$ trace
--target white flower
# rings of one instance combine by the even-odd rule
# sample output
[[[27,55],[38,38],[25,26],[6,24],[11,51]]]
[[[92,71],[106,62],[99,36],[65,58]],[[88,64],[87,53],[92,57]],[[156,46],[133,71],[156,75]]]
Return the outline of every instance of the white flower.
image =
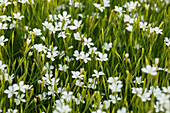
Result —
[[[65,57],[65,61],[66,61],[70,62],[74,60],[74,58],[69,58],[69,56],[67,56]]]
[[[139,49],[143,47],[139,44],[137,44],[134,46],[135,49]]]
[[[112,91],[113,92],[121,92],[121,87],[122,89],[123,85],[122,83],[111,83],[113,84],[109,85],[109,87]]]
[[[62,33],[61,31],[58,35],[58,39],[60,37],[65,38],[68,36],[65,36],[70,34],[71,33],[66,33],[64,30]]]
[[[0,45],[3,46],[4,46],[4,42],[8,41],[8,39],[5,39],[4,35],[0,36]]]
[[[125,58],[127,59],[129,57],[129,53],[125,53]]]
[[[109,98],[112,100],[110,100],[113,104],[117,103],[115,102],[121,100],[121,99],[122,98],[118,97],[118,94],[114,95],[109,95]]]
[[[121,109],[117,110],[117,113],[126,113],[126,108],[124,107]]]
[[[138,1],[132,2],[134,1],[130,1],[130,3],[126,3],[124,6],[124,7],[129,9],[126,9],[130,12],[132,12],[132,10],[136,9],[136,6],[140,6],[141,5]]]
[[[52,52],[50,52],[47,52],[47,56],[45,57],[52,59],[50,60],[54,61],[56,56],[57,56],[59,55],[55,52],[50,53]]]
[[[109,77],[107,81],[109,83],[123,83],[120,81],[118,81],[118,77],[114,77],[113,79],[113,77]]]
[[[47,98],[46,99],[47,93],[45,92],[41,93],[43,94],[38,94],[38,95],[40,99],[40,101],[46,100]]]
[[[142,71],[146,73],[154,76],[157,75],[157,71],[156,73],[157,68],[155,67],[151,67],[150,65],[146,65],[146,69],[145,67],[141,69]]]
[[[61,98],[66,100],[68,102],[72,101],[71,100],[71,98],[73,94],[74,93],[70,91],[68,94],[67,91],[63,91],[65,92],[62,92],[62,94]]]
[[[150,95],[150,93],[146,92],[146,89],[145,92],[142,94],[138,94],[139,97],[141,97],[142,101],[145,102],[148,100],[151,100]]]
[[[53,53],[53,54],[57,54],[58,56],[59,52],[58,50],[57,52],[58,47],[56,46],[52,48],[51,49],[51,44],[48,50],[49,51]]]
[[[42,35],[41,30],[41,29],[34,28],[33,30],[33,34],[37,36],[38,36]]]
[[[115,6],[115,7],[114,11],[119,12],[120,17],[122,14],[122,12],[126,12],[122,10],[124,9],[121,7]]]
[[[64,15],[58,14],[58,19],[59,17],[60,21],[65,21],[63,20],[68,21],[69,21],[70,16],[71,17],[70,13],[68,16],[67,13],[68,12],[64,11],[63,14]]]
[[[87,45],[89,49],[91,45],[95,45],[91,42],[93,40],[90,38],[86,39],[88,38],[84,38],[84,45]]]
[[[102,109],[99,109],[90,113],[105,113],[107,112],[100,110]]]
[[[59,106],[56,106],[55,111],[54,109],[53,113],[68,113],[72,111],[72,109],[68,106],[70,105],[63,105]]]
[[[90,49],[89,47],[89,52],[87,53],[92,54],[94,54],[95,53],[96,55],[97,49],[96,47],[91,47]]]
[[[54,15],[50,14],[49,17],[49,21],[55,22],[54,21],[54,20],[58,20],[57,15]]]
[[[28,47],[31,42],[31,39],[27,39],[26,41]]]
[[[84,83],[78,80],[77,79],[75,85],[82,87]]]
[[[163,105],[163,106],[166,110],[165,113],[170,113],[170,106],[169,108],[170,104],[170,100],[169,102]]]
[[[80,28],[81,26],[82,20],[78,21],[79,20],[75,20],[72,22],[75,24],[67,27],[71,30],[74,30]]]
[[[110,106],[110,101],[105,100],[103,101],[105,109],[107,110]]]
[[[27,100],[23,99],[25,95],[26,94],[20,94],[22,95],[17,95],[17,99],[16,97],[15,100],[16,105],[19,105],[21,101],[22,102],[27,102],[25,101]]]
[[[5,15],[1,15],[3,16],[0,16],[1,19],[2,17],[2,22],[9,21],[11,21],[11,18],[13,17],[9,16],[8,17]]]
[[[96,70],[94,70],[94,73],[96,73],[91,75],[94,77],[99,78],[100,75],[104,75],[105,74],[101,71],[99,72]]]
[[[78,78],[83,80],[84,75],[80,75],[80,72],[78,71],[71,71],[72,75],[73,74],[72,78]]]
[[[15,19],[18,19],[20,20],[25,17],[18,12],[17,13],[13,13]]]
[[[163,106],[159,103],[161,102],[159,102],[157,101],[155,106],[154,104],[154,108],[157,109],[155,111],[157,112],[162,111],[160,112],[164,112]]]
[[[149,92],[151,95],[153,93],[155,97],[160,97],[158,96],[162,95],[162,91],[161,90],[158,86],[155,88],[152,86],[151,85]]]
[[[66,72],[66,71],[69,67],[67,65],[63,65],[63,67],[60,63],[59,65],[59,70],[62,71]]]
[[[7,1],[9,0],[0,0],[1,4],[0,2],[0,6],[5,5],[3,6],[7,6],[12,3]]]
[[[127,30],[131,32],[133,31],[133,26],[129,24],[128,25],[127,23],[128,27],[126,27],[126,31]]]
[[[51,24],[53,23],[50,23],[46,21],[43,23],[41,24],[46,27],[48,29],[52,28],[50,27],[55,27]]]
[[[5,68],[6,67],[8,66],[6,64],[2,64],[2,61],[0,59],[0,69],[3,71]]]
[[[24,81],[20,81],[18,86],[18,84],[13,84],[14,89],[22,91],[24,94],[25,92],[25,90],[28,89],[29,85],[24,85]]]
[[[144,22],[140,22],[139,24],[141,29],[142,27],[143,31],[145,31],[147,27],[147,22],[142,23]]]
[[[107,55],[105,52],[104,54],[102,53],[97,54],[99,55],[99,59],[98,57],[97,60],[102,61],[107,61],[108,60]]]
[[[61,51],[60,53],[59,51],[59,59],[60,59],[65,55],[65,51]]]
[[[166,89],[166,87],[162,87],[164,93],[169,93],[170,95],[170,87],[169,85]]]
[[[74,33],[75,40],[77,40],[81,41],[83,36],[83,34],[81,37],[79,32],[76,33]]]
[[[74,99],[77,105],[81,104],[80,103],[80,102],[85,103],[84,99],[83,101],[82,98],[82,97],[80,93],[77,93],[77,98]]]
[[[57,95],[55,93],[54,86],[48,86],[48,93],[46,94],[54,96]]]
[[[141,81],[141,77],[136,77],[136,80],[132,81],[135,83],[137,82],[137,84],[145,83],[143,82],[145,81]]]
[[[7,91],[7,89],[3,92],[7,94],[8,94],[8,98],[10,98],[14,95],[12,94],[17,94],[19,93],[15,91],[19,90],[13,87],[14,86],[9,86]]]
[[[142,88],[136,88],[132,87],[131,90],[132,88],[132,94],[134,94],[141,95],[142,93]]]
[[[16,24],[16,21],[14,19],[12,24],[11,22],[9,29],[10,27],[10,29],[15,28]]]
[[[6,68],[4,71],[5,79],[5,81],[7,81],[11,84],[14,77],[14,74],[11,75],[11,76],[8,74]],[[0,74],[0,76],[1,76],[1,75]]]
[[[17,1],[23,4],[26,3],[30,4],[29,0],[19,0]]]
[[[165,41],[167,46],[170,46],[170,37],[168,40],[168,37],[165,37],[165,40],[163,41]]]
[[[16,109],[12,110],[14,109],[8,109],[6,113],[17,113],[19,111]]]
[[[148,10],[150,6],[150,4],[145,4],[145,9]]]
[[[130,15],[125,14],[124,17],[124,22],[129,23],[134,23],[134,19],[129,16]]]
[[[162,31],[163,30],[158,28],[160,27],[156,27],[152,29],[157,33],[155,34],[163,34]]]
[[[77,50],[75,50],[73,56],[77,57],[76,58],[76,60],[79,60],[81,56]]]
[[[9,29],[7,27],[7,23],[4,23],[4,24],[0,22],[0,29]]]
[[[157,96],[156,97],[158,101],[159,99],[160,104],[168,104],[169,103],[170,95],[162,93],[163,94],[161,94]]]
[[[54,34],[56,30],[57,31],[66,30],[68,23],[67,21],[66,23],[65,21],[64,26],[62,22],[57,22],[59,23],[55,22],[55,29],[53,25],[50,29],[50,31],[54,31]]]
[[[45,53],[48,51],[46,49],[48,48],[44,45],[40,44],[34,44],[34,46],[30,48],[34,49],[32,48],[34,48],[39,52],[43,51]]]
[[[97,8],[102,12],[104,12],[102,11],[106,8],[105,7],[101,7],[101,4],[93,3],[93,5]]]
[[[81,51],[80,54],[80,58],[84,60],[85,64],[86,63],[89,61],[87,60],[91,61],[91,58],[87,57],[90,55],[88,53],[84,53],[84,51]]]
[[[108,51],[110,50],[111,47],[112,49],[112,43],[111,42],[109,43],[104,43],[104,49]]]
[[[110,7],[110,0],[103,0],[104,6],[105,7]]]

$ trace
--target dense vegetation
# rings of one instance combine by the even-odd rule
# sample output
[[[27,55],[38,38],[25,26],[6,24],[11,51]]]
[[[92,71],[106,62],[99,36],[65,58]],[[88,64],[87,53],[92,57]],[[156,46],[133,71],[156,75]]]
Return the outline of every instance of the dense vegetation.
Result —
[[[136,1],[122,0],[0,0],[0,112],[7,113],[73,113],[148,113],[161,112],[170,113],[170,57],[170,0],[140,0]]]

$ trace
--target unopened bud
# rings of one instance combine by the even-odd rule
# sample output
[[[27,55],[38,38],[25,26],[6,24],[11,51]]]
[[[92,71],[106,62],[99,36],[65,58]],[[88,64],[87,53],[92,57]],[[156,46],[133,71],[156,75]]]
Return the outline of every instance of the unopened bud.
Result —
[[[45,43],[45,37],[43,36],[41,38]]]
[[[35,104],[37,102],[37,98],[34,98]]]
[[[34,53],[30,51],[28,54],[28,56],[32,56],[33,54]]]
[[[44,66],[42,70],[43,71],[45,71],[47,68]]]
[[[3,9],[4,13],[6,9],[6,8],[5,6]]]
[[[146,11],[147,9],[148,11],[150,4],[146,4],[145,7]]]
[[[68,50],[72,49],[73,47],[74,46],[70,46],[69,48],[68,46]]]
[[[17,2],[15,0],[13,3],[16,8],[17,6]]]
[[[12,78],[10,76],[8,79],[9,84],[12,84]]]
[[[45,57],[44,56],[46,55],[43,54],[41,55],[42,59],[43,61]]]
[[[125,58],[128,58],[129,56],[129,54],[127,52],[125,55]]]
[[[155,65],[158,65],[159,61],[159,58],[155,58]]]
[[[80,70],[80,74],[82,74],[84,70],[84,68],[81,68]]]
[[[36,60],[37,59],[33,59],[33,60],[38,67],[38,64]]]
[[[26,40],[27,46],[30,44],[31,40],[32,39],[28,39]]]

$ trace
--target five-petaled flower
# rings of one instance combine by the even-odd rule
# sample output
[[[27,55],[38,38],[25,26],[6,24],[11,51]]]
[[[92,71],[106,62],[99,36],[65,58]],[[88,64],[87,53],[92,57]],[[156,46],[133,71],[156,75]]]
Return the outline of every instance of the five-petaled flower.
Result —
[[[153,67],[150,65],[145,65],[147,66],[141,69],[143,73],[144,71],[146,73],[154,76],[157,75],[157,71],[156,73],[157,68],[153,66]]]

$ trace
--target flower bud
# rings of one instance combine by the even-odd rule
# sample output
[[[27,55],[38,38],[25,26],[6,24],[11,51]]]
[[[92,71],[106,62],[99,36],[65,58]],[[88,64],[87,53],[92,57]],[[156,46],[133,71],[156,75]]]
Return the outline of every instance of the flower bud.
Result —
[[[69,48],[68,46],[68,50],[72,49],[73,47],[74,46],[70,46]]]
[[[84,68],[81,68],[80,71],[81,75],[84,71]]]
[[[159,61],[159,58],[155,58],[155,65],[158,65]]]
[[[37,98],[34,98],[35,104],[37,102]]]
[[[42,54],[41,56],[43,61],[44,61],[45,57],[44,56],[46,55]]]
[[[45,37],[43,36],[41,38],[45,43]]]
[[[15,0],[13,3],[16,8],[17,6],[17,2]]]
[[[5,6],[3,9],[3,12],[5,12],[6,8]]]
[[[147,9],[148,11],[150,4],[146,4],[145,7],[146,11]]]
[[[33,54],[34,53],[30,51],[28,54],[28,56],[32,56]]]
[[[127,52],[125,55],[125,58],[128,58],[129,56],[129,54]]]
[[[44,66],[42,70],[43,71],[47,70],[48,69]]]
[[[30,44],[31,40],[32,39],[28,39],[26,40],[27,46]]]
[[[41,84],[43,82],[40,80],[38,80],[38,84]]]

